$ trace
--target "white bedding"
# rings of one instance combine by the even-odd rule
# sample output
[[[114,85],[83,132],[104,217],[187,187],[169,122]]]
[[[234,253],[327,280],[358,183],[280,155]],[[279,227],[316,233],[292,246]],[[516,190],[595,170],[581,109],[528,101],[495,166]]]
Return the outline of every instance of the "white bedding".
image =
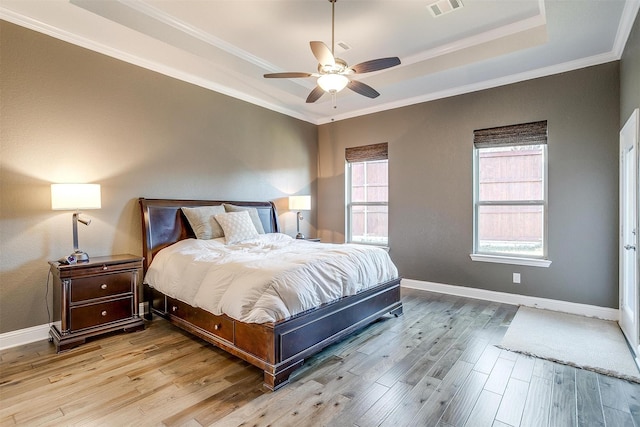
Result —
[[[257,239],[231,245],[225,245],[224,238],[211,240],[185,239],[162,250],[155,256],[143,281],[167,295],[217,315],[224,314],[242,322],[253,323],[275,322],[345,296],[353,295],[369,287],[396,278],[398,274],[397,269],[384,249],[369,246],[349,244],[326,244],[294,239],[287,235],[277,233],[261,234]]]

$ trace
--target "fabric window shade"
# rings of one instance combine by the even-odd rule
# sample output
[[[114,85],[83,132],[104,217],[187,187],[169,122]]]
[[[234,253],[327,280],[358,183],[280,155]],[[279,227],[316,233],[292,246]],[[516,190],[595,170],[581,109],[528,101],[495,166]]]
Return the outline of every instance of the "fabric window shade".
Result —
[[[504,146],[517,146],[528,145],[547,144],[547,120],[536,122],[484,129],[474,131],[474,144],[475,148],[486,148]]]
[[[358,162],[384,160],[388,160],[388,143],[378,143],[380,144],[375,144],[357,147],[345,148],[345,158],[348,163]]]

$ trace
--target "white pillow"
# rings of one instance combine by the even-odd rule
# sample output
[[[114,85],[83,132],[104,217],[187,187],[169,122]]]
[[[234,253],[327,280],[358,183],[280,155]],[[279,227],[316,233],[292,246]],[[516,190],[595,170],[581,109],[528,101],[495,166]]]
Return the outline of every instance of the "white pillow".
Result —
[[[223,229],[227,245],[228,244],[238,243],[245,240],[258,238],[259,235],[250,217],[249,212],[245,211],[241,211],[237,212],[231,212],[215,215],[215,218]]]
[[[256,230],[260,234],[264,234],[265,231],[256,208],[250,207],[243,207],[225,203],[223,205],[226,212],[233,212],[246,211],[248,212]]]
[[[193,230],[197,238],[206,240],[223,237],[224,233],[218,222],[217,222],[214,215],[225,213],[225,208],[221,205],[216,206],[204,206],[192,208],[186,207],[181,208]]]

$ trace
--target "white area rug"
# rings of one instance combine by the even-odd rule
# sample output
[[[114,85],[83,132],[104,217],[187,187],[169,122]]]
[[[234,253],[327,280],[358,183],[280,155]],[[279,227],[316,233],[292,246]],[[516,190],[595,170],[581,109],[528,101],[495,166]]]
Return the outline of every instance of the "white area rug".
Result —
[[[505,349],[604,374],[640,383],[640,373],[636,365],[632,354],[619,327],[616,322],[520,306],[499,347]]]

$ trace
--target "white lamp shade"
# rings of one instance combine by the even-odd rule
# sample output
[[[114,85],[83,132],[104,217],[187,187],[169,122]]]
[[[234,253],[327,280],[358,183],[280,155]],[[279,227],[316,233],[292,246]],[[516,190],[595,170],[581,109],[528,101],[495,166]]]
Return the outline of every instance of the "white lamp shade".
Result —
[[[101,209],[101,193],[99,184],[51,184],[51,204],[53,210],[74,210],[97,209]]]
[[[349,82],[349,80],[346,76],[338,74],[326,74],[318,77],[317,83],[321,88],[327,92],[338,92],[344,89]]]
[[[311,210],[311,196],[306,195],[304,196],[289,196],[289,209],[298,211],[305,210]]]

